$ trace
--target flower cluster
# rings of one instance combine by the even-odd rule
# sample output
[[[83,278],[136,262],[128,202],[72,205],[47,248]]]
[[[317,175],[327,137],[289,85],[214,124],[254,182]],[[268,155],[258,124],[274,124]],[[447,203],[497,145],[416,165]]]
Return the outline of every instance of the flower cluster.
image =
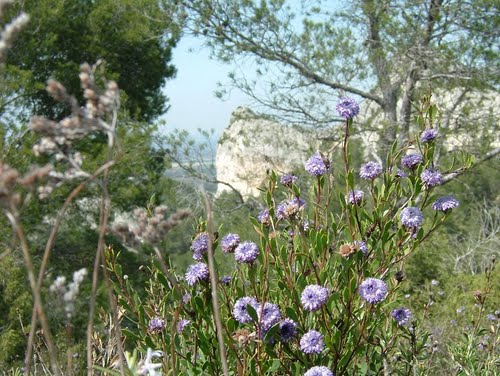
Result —
[[[315,366],[311,368],[303,375],[306,376],[334,376],[333,372],[331,370],[324,366]]]
[[[400,217],[401,223],[406,227],[412,229],[416,229],[422,225],[423,221],[423,215],[419,208],[415,207],[407,207],[409,208],[404,208],[401,212]]]
[[[209,275],[209,271],[208,267],[205,263],[199,262],[195,264],[189,266],[185,275],[185,279],[188,285],[192,286],[199,282],[208,280]]]
[[[150,320],[148,327],[148,331],[153,333],[157,333],[161,332],[165,329],[166,323],[164,319],[160,317],[154,317],[154,318]]]
[[[406,308],[402,307],[396,309],[392,311],[391,315],[396,321],[398,325],[402,326],[407,324],[412,317],[412,314],[410,310]]]
[[[258,215],[257,218],[258,222],[262,224],[267,225],[269,224],[270,218],[269,212],[267,209],[263,209]]]
[[[318,152],[312,156],[306,161],[305,166],[305,170],[310,174],[314,176],[321,176],[326,174],[329,169],[329,160],[325,158]]]
[[[360,166],[360,177],[366,180],[373,180],[381,174],[382,174],[383,170],[382,166],[378,163],[373,161],[370,161]]]
[[[455,208],[459,205],[459,201],[449,194],[448,196],[444,196],[439,198],[432,204],[432,208],[437,211],[443,211],[445,212]]]
[[[222,238],[221,243],[221,248],[224,253],[233,253],[238,245],[240,244],[240,238],[238,234],[230,233],[228,234]]]
[[[283,342],[287,342],[291,340],[297,336],[297,323],[294,321],[290,319],[284,319],[280,324],[279,333],[280,337]]]
[[[276,206],[276,219],[291,219],[297,216],[297,215],[305,206],[305,201],[295,196],[293,199],[286,200],[282,202]]]
[[[387,286],[385,282],[379,279],[375,278],[366,278],[361,284],[359,288],[359,293],[362,299],[372,304],[378,303],[382,301],[386,298],[388,291]]]
[[[319,354],[324,350],[325,346],[324,339],[323,335],[319,332],[315,330],[310,330],[301,337],[300,342],[300,350],[306,354]]]
[[[438,133],[437,129],[429,128],[423,131],[420,136],[420,141],[423,143],[428,143],[432,141],[437,137]]]
[[[281,184],[287,187],[291,187],[293,183],[294,183],[297,181],[298,177],[292,174],[286,174],[282,176],[281,176],[280,180]]]
[[[438,170],[432,169],[426,169],[422,172],[421,177],[422,181],[427,188],[430,188],[441,184],[442,182],[442,175]]]
[[[247,263],[251,264],[257,259],[259,252],[258,246],[252,242],[246,241],[239,244],[236,248],[234,252],[234,256],[236,261],[240,263]]]
[[[308,285],[303,291],[301,295],[301,302],[304,308],[309,311],[315,311],[321,308],[326,302],[329,296],[328,289],[319,285]]]
[[[342,97],[339,101],[336,106],[336,109],[340,116],[344,118],[345,119],[351,119],[359,114],[360,109],[359,105],[356,101],[351,98],[347,97]]]
[[[359,205],[362,201],[363,200],[364,192],[361,190],[351,190],[347,196],[346,194],[346,201],[350,202],[349,203],[354,205],[355,204]]]
[[[192,252],[193,250],[193,259],[197,261],[201,261],[203,259],[203,255],[208,251],[208,249],[210,238],[208,233],[206,232],[202,232],[197,235],[193,241],[191,247]]]
[[[408,154],[402,158],[401,163],[403,167],[410,169],[414,169],[420,164],[423,162],[423,156],[419,153],[410,153],[412,154]]]

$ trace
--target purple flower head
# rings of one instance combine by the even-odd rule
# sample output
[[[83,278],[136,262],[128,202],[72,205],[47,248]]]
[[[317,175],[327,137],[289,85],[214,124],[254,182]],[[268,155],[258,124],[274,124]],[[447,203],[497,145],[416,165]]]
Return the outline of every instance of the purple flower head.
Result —
[[[496,321],[498,320],[496,315],[490,313],[490,314],[487,315],[486,318],[491,321]]]
[[[187,304],[191,299],[191,295],[188,293],[187,293],[183,295],[182,300],[184,304]]]
[[[305,207],[305,201],[299,198],[295,197],[292,199],[286,200],[282,202],[276,206],[276,219],[291,219],[295,217],[299,212],[301,210]]]
[[[355,240],[354,243],[355,247],[360,250],[363,254],[366,254],[368,252],[368,248],[366,242],[362,241]]]
[[[257,218],[258,222],[265,225],[269,224],[269,219],[270,219],[269,215],[269,211],[266,209],[264,209],[258,214]]]
[[[182,332],[186,326],[190,324],[190,320],[186,319],[182,319],[177,322],[177,326],[176,327],[177,333],[182,333]]]
[[[226,275],[228,276],[224,276],[220,278],[220,282],[224,285],[228,285],[230,284],[232,280],[232,276]]]
[[[298,178],[295,175],[291,174],[286,174],[282,176],[281,176],[280,180],[281,184],[285,186],[289,187],[293,186],[291,185],[296,182]]]
[[[402,307],[392,311],[391,316],[397,321],[398,325],[406,325],[412,317],[412,314],[410,310],[406,308]]]
[[[422,172],[421,177],[422,181],[427,188],[429,188],[433,187],[442,183],[442,175],[438,170],[432,169],[426,169]]]
[[[432,208],[437,211],[443,211],[445,212],[459,206],[459,201],[449,194],[448,196],[441,197],[439,198],[433,203]]]
[[[281,313],[277,305],[269,302],[266,302],[264,305],[260,304],[256,311],[258,316],[259,322],[261,323],[261,327],[265,334],[271,327],[278,323],[281,319]]]
[[[383,170],[382,166],[378,163],[373,161],[370,161],[360,166],[360,177],[366,180],[372,180],[379,176],[383,171]]]
[[[423,162],[423,158],[421,154],[419,153],[412,153],[404,156],[401,161],[402,166],[409,169],[413,169],[418,165]]]
[[[315,366],[311,368],[303,375],[306,376],[334,376],[333,372],[331,370],[324,366]]]
[[[239,322],[243,324],[251,322],[252,320],[251,316],[247,313],[247,306],[249,305],[253,307],[257,312],[259,305],[256,299],[252,297],[244,297],[237,300],[233,308],[233,317]]]
[[[240,243],[240,239],[239,235],[232,233],[228,234],[222,238],[221,243],[221,249],[222,249],[224,253],[232,253]]]
[[[319,354],[324,350],[325,346],[323,336],[319,331],[311,330],[304,334],[300,340],[300,350],[306,354]]]
[[[364,194],[365,193],[361,190],[351,190],[347,196],[346,194],[346,201],[347,201],[351,204],[358,204],[358,205],[362,202]]]
[[[208,266],[204,263],[200,262],[196,264],[194,264],[189,266],[185,275],[185,279],[188,285],[192,286],[201,281],[208,280],[209,275],[209,271]]]
[[[255,243],[247,241],[241,243],[236,247],[235,252],[235,260],[240,263],[252,263],[256,260],[259,253],[259,249]]]
[[[287,342],[296,337],[297,333],[297,324],[294,320],[288,319],[284,319],[280,324],[280,328],[279,333],[280,337],[283,342]]]
[[[305,170],[310,174],[314,176],[320,176],[326,174],[329,168],[329,161],[325,158],[318,152],[317,152],[306,161],[305,166]]]
[[[403,179],[403,178],[407,178],[407,174],[402,170],[396,167],[396,172],[395,177]],[[393,167],[390,167],[389,171],[392,175]]]
[[[162,332],[165,328],[165,324],[166,326],[165,320],[159,317],[154,317],[154,318],[150,320],[148,327],[148,331],[155,333],[157,333]]]
[[[321,308],[326,302],[329,296],[328,289],[323,287],[319,285],[308,285],[303,291],[301,295],[301,302],[304,308],[309,311],[315,311]]]
[[[360,110],[360,108],[357,102],[351,98],[347,97],[342,97],[339,101],[336,106],[336,109],[339,115],[345,119],[350,119],[358,115]]]
[[[191,247],[192,252],[193,250],[193,258],[197,261],[201,261],[203,257],[203,256],[208,250],[208,245],[210,240],[209,235],[207,232],[202,232],[197,235],[193,241]]]
[[[419,208],[415,207],[407,207],[409,208],[405,208],[401,211],[400,218],[401,222],[405,227],[415,229],[421,226],[423,222],[423,215]]]
[[[423,131],[420,136],[420,141],[423,143],[427,143],[433,141],[437,136],[438,135],[438,131],[436,129],[428,128]]]
[[[382,301],[386,298],[388,292],[386,283],[380,279],[372,278],[366,278],[361,284],[359,288],[359,293],[362,299],[372,304],[378,303]]]

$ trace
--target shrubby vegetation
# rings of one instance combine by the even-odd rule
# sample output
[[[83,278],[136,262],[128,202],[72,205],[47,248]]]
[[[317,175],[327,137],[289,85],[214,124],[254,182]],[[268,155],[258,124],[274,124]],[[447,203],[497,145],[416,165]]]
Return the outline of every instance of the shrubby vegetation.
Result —
[[[0,369],[8,374],[158,374],[309,375],[352,374],[497,374],[500,301],[495,289],[500,283],[495,267],[498,250],[498,203],[494,160],[478,164],[468,154],[440,153],[439,164],[435,155],[446,140],[440,129],[441,114],[429,95],[414,103],[415,126],[406,139],[392,140],[380,162],[366,160],[352,134],[357,131],[358,103],[346,98],[336,107],[343,124],[333,128],[343,145],[327,154],[312,153],[303,170],[281,176],[270,170],[259,203],[244,206],[235,192],[216,198],[165,178],[166,160],[161,148],[152,147],[156,126],[142,122],[159,114],[147,106],[154,102],[132,104],[134,96],[149,91],[121,92],[100,64],[79,66],[73,59],[68,71],[79,69],[79,83],[50,80],[46,86],[51,99],[26,95],[25,108],[45,108],[29,122],[30,131],[14,122],[14,115],[5,112],[0,179],[3,251],[0,255]],[[23,14],[6,26],[0,51],[2,57],[27,20]],[[5,89],[3,112],[16,89],[13,64],[4,69],[11,82]],[[160,65],[168,62],[171,46],[152,43],[150,53],[166,54]],[[107,2],[81,2],[105,17]],[[51,15],[68,14],[65,3],[45,12]],[[40,88],[48,76],[41,76],[25,88]],[[101,17],[80,19],[82,25],[95,25]],[[141,24],[134,30],[149,33],[158,29]],[[111,78],[125,77],[108,65]],[[79,84],[84,89],[81,97],[73,97]]]

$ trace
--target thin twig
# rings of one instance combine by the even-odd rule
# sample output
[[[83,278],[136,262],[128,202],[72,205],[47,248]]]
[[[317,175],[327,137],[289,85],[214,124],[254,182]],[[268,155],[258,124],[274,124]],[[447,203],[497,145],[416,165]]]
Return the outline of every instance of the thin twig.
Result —
[[[217,333],[217,336],[223,371],[224,376],[228,376],[229,372],[227,362],[224,343],[223,330],[220,314],[220,310],[217,291],[217,277],[215,269],[215,263],[212,245],[212,241],[208,241],[208,265],[209,269],[212,298],[212,302]],[[211,237],[214,231],[213,226],[213,219],[211,205],[207,194],[203,189],[202,193],[206,207],[207,217],[207,230]]]
[[[57,214],[55,222],[50,235],[47,241],[44,253],[38,274],[36,288],[40,291],[43,283],[43,279],[50,254],[55,242],[60,225],[68,208],[71,203],[84,188],[87,184],[93,180],[99,175],[114,165],[114,161],[110,161],[97,169],[91,177],[77,186],[66,199],[63,205]],[[29,374],[31,365],[31,360],[34,340],[34,336],[36,328],[37,312],[36,307],[34,307],[32,313],[32,317],[27,350],[25,358],[25,368],[27,373]]]

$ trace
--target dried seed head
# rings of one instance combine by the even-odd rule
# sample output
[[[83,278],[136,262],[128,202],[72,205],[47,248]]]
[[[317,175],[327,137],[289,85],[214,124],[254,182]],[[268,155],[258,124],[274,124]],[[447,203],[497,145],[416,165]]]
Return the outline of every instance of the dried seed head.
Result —
[[[356,247],[351,244],[345,244],[341,246],[339,250],[339,254],[343,257],[346,258],[348,257],[356,251]]]

